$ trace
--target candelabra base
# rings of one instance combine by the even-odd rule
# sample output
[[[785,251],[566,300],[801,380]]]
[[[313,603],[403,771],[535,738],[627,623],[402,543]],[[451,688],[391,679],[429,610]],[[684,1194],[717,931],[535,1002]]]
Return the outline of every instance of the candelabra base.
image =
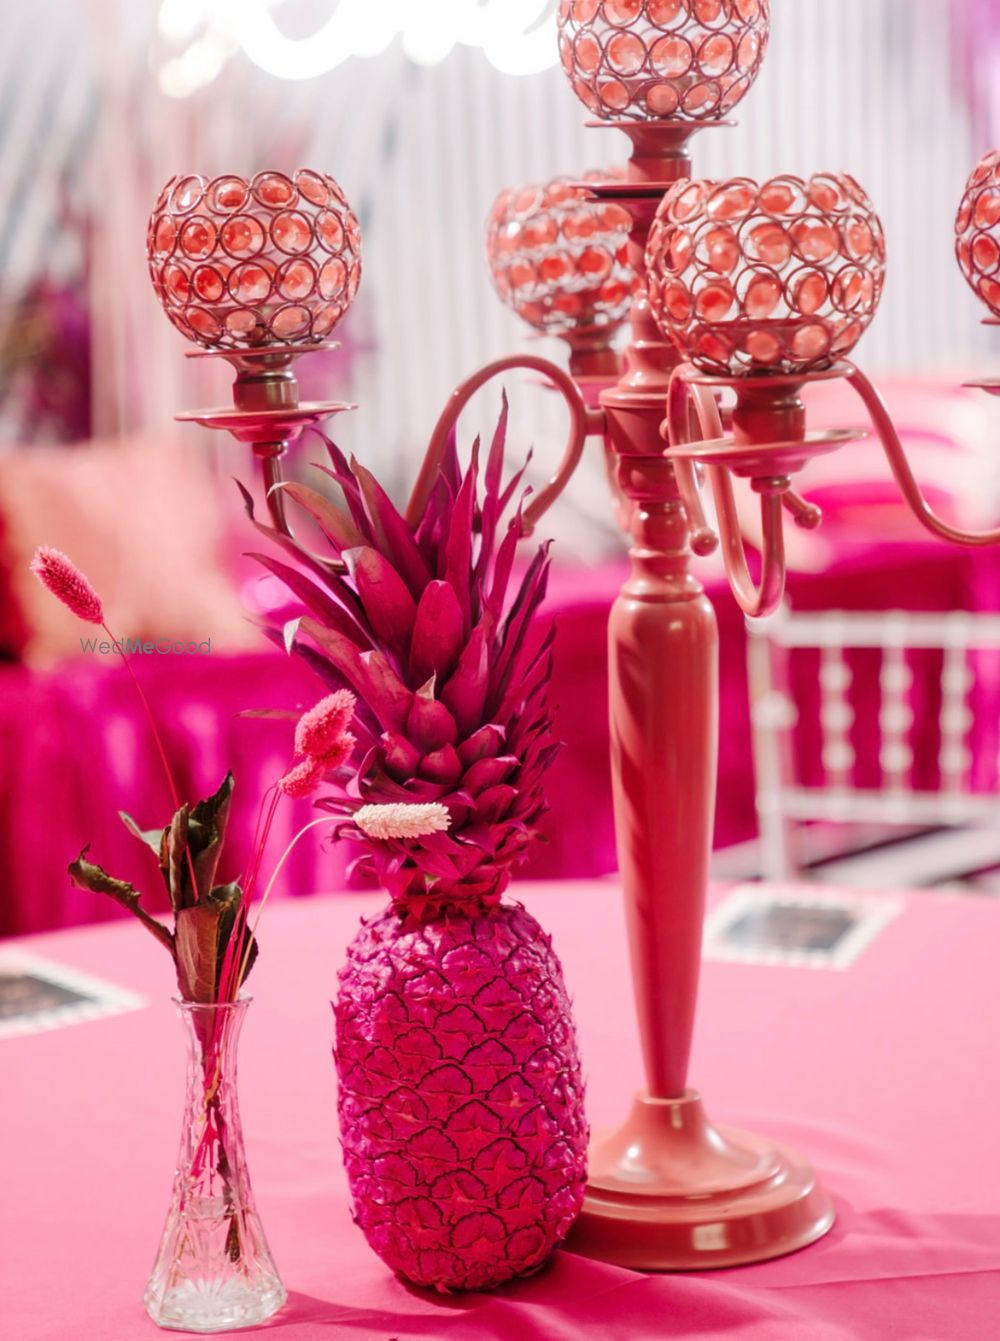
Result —
[[[711,1126],[697,1092],[689,1091],[679,1100],[658,1100],[639,1094],[627,1124],[611,1136],[596,1139],[590,1150],[590,1175],[583,1209],[565,1245],[572,1251],[614,1264],[647,1271],[700,1270],[741,1265],[784,1255],[809,1245],[827,1233],[834,1221],[833,1206],[808,1164],[797,1154],[758,1135]]]

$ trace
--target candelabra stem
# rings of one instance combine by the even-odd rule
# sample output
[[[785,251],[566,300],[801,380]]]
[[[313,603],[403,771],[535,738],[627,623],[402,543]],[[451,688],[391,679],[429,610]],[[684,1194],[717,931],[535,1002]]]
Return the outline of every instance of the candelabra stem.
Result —
[[[690,570],[692,530],[671,459],[664,457],[659,432],[666,398],[620,386],[602,394],[610,448],[617,459],[617,478],[631,513],[631,573],[612,609],[609,632],[611,761],[617,842],[640,1041],[647,1081],[622,1127],[596,1138],[590,1149],[588,1191],[568,1246],[589,1256],[642,1269],[689,1269],[732,1265],[784,1254],[815,1240],[832,1226],[833,1209],[807,1162],[764,1137],[713,1127],[696,1092],[686,1086],[697,998],[716,775],[718,717],[717,628],[713,609]],[[780,493],[787,480],[768,481],[764,502],[780,528]]]
[[[643,291],[633,305],[626,370],[616,386],[601,392],[607,450],[614,460],[632,540],[631,573],[612,609],[609,632],[610,726],[615,823],[640,1041],[647,1081],[624,1124],[611,1134],[598,1134],[590,1148],[588,1194],[567,1244],[586,1255],[636,1268],[660,1270],[726,1266],[781,1255],[821,1237],[833,1223],[833,1210],[807,1163],[765,1138],[714,1128],[686,1078],[696,1007],[714,803],[718,722],[717,628],[713,609],[689,568],[693,548],[706,553],[716,544],[699,506],[693,462],[665,457],[661,428],[669,402],[683,423],[682,441],[689,441],[687,398],[669,396],[678,354],[658,330]],[[630,250],[639,274],[648,230],[666,185],[689,173],[686,143],[692,128],[662,124],[635,132],[627,185],[591,188],[596,196],[613,195],[631,214]],[[775,546],[771,568],[780,569],[781,482],[773,480],[762,499]]]
[[[661,457],[622,457],[617,476],[627,498],[633,501],[631,573],[613,607],[609,627],[610,721],[616,832],[625,900],[634,986],[649,1094],[656,1099],[680,1098],[685,1092],[699,973],[704,902],[713,815],[717,746],[717,630],[714,612],[697,580],[691,574],[686,520],[670,464]]]
[[[337,347],[331,343],[291,347],[281,345],[247,349],[190,350],[188,358],[225,359],[238,372],[232,386],[233,406],[185,412],[176,416],[181,421],[227,431],[240,441],[251,446],[255,458],[260,462],[268,511],[277,533],[299,543],[287,519],[281,462],[291,443],[332,416],[357,407],[345,402],[300,402],[293,364],[304,354]],[[316,563],[340,571],[341,561],[308,555]]]
[[[261,462],[261,469],[268,511],[275,528],[282,534],[291,539],[295,538],[287,519],[284,496],[280,487],[283,482],[281,459],[285,450],[285,443],[256,443],[254,447],[254,453]]]

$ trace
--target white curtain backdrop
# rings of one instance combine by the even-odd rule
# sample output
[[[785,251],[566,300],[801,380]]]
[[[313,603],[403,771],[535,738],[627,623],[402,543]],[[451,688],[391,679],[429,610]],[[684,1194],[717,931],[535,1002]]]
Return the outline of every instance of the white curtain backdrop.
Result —
[[[396,43],[378,58],[351,60],[313,81],[283,82],[260,72],[239,52],[210,86],[185,99],[170,99],[157,88],[154,0],[35,0],[0,6],[0,50],[7,77],[0,115],[0,303],[42,265],[58,264],[58,239],[45,232],[55,179],[61,172],[93,210],[93,296],[98,342],[95,372],[102,427],[166,429],[173,410],[229,395],[225,373],[184,364],[184,342],[161,317],[144,273],[144,217],[162,180],[177,170],[251,172],[262,166],[324,168],[339,179],[362,220],[365,256],[361,295],[341,334],[362,348],[350,360],[350,385],[336,385],[362,408],[337,422],[341,444],[362,456],[399,490],[408,479],[441,405],[454,385],[484,361],[524,347],[564,358],[559,343],[538,342],[494,297],[483,256],[484,218],[500,188],[623,160],[627,141],[613,129],[584,129],[586,116],[557,67],[529,77],[501,75],[475,50],[459,48],[437,67],[414,66]],[[772,0],[773,41],[757,85],[739,109],[736,129],[707,131],[694,140],[695,171],[706,176],[847,168],[865,185],[883,216],[889,243],[889,275],[881,311],[857,355],[873,373],[985,370],[1000,366],[1000,336],[980,326],[981,309],[957,273],[951,227],[964,180],[986,144],[981,116],[973,119],[963,92],[958,23],[969,0]],[[534,442],[542,464],[560,451],[563,418],[554,396],[514,380],[516,439]],[[298,0],[273,11],[298,37],[321,26],[335,0]],[[596,461],[572,492],[579,512],[603,518],[608,510]],[[500,393],[470,413],[469,428],[489,429]]]

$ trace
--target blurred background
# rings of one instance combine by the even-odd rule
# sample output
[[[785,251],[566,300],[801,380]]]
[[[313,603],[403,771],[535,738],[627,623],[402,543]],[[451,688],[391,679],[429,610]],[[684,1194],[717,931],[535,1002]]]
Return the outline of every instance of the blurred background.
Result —
[[[0,130],[0,314],[0,424],[6,442],[73,440],[137,431],[169,431],[171,416],[207,390],[184,357],[185,343],[159,316],[144,259],[144,223],[160,186],[175,172],[251,174],[260,167],[316,166],[335,175],[363,224],[364,277],[360,295],[339,332],[347,347],[324,378],[363,406],[338,435],[397,486],[407,481],[445,396],[470,369],[525,343],[527,331],[493,294],[484,258],[485,216],[501,188],[622,161],[625,141],[615,129],[591,129],[557,62],[554,0],[413,0],[375,5],[359,0],[37,0],[30,5],[5,5],[0,21],[4,97]],[[847,169],[864,185],[883,217],[891,253],[880,316],[861,350],[872,373],[966,373],[995,366],[998,336],[980,327],[978,305],[958,280],[953,258],[953,217],[969,169],[995,141],[1000,108],[1000,19],[991,0],[773,0],[772,40],[762,76],[738,110],[735,127],[703,132],[694,143],[696,170],[706,177]],[[484,47],[461,41],[476,10],[493,15]],[[531,403],[532,438],[546,406]],[[224,392],[224,376],[214,369],[207,389]]]
[[[292,706],[316,696],[308,675],[267,650],[247,616],[266,616],[282,599],[239,555],[251,547],[230,476],[252,480],[250,456],[235,442],[172,423],[176,411],[229,400],[229,378],[220,366],[185,359],[186,343],[161,315],[144,262],[146,216],[170,175],[318,167],[338,179],[363,226],[363,277],[358,298],[338,331],[341,349],[299,363],[304,392],[356,401],[360,408],[336,421],[336,440],[372,468],[396,498],[405,496],[440,408],[454,385],[485,361],[522,348],[566,362],[562,344],[537,337],[496,299],[484,257],[485,217],[501,188],[624,161],[626,140],[612,128],[591,129],[558,64],[552,0],[36,0],[0,6],[0,653],[0,853],[12,871],[0,931],[24,930],[96,916],[91,897],[66,888],[64,864],[88,838],[111,867],[122,841],[107,823],[146,774],[145,744],[118,669],[80,654],[76,630],[40,603],[25,566],[36,543],[58,544],[87,568],[123,631],[213,640],[211,658],[167,658],[143,668],[190,786],[211,788],[232,762],[251,812],[288,746],[275,723],[236,721],[240,708]],[[771,49],[733,129],[710,128],[693,141],[696,174],[710,176],[847,169],[865,186],[884,220],[890,254],[885,297],[856,358],[883,384],[923,482],[944,509],[968,525],[996,522],[1000,500],[995,405],[961,382],[1000,369],[1000,339],[954,264],[954,216],[967,176],[980,154],[1000,143],[1000,12],[994,0],[773,0]],[[599,452],[586,461],[550,520],[561,567],[553,588],[563,669],[556,672],[565,750],[552,842],[536,868],[541,874],[605,873],[613,868],[603,697],[605,613],[625,570]],[[868,443],[819,466],[813,484],[830,507],[829,528],[791,541],[793,607],[999,611],[996,559],[952,553],[921,535],[885,493],[886,467]],[[703,572],[723,621],[725,722],[718,840],[750,874],[756,824],[744,629],[710,561]],[[510,442],[518,452],[534,445],[538,479],[559,455],[565,425],[555,397],[515,377]],[[929,690],[930,738],[909,699],[905,727],[913,760],[934,756],[920,787],[936,788],[942,698]],[[965,738],[969,782],[981,797],[996,791],[996,720],[985,735]],[[329,853],[290,865],[290,890],[335,886],[343,869]],[[500,403],[496,386],[469,410],[462,435],[491,429]],[[852,757],[880,722],[849,704]],[[816,411],[838,422],[859,412],[833,394]],[[940,676],[941,659],[907,671],[916,686]],[[307,476],[309,452],[293,468]]]

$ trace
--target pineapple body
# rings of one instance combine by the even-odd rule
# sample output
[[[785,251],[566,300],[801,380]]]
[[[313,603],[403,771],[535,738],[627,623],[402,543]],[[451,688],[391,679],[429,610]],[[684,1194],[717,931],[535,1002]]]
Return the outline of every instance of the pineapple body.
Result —
[[[393,905],[362,925],[340,973],[335,1015],[340,1129],[355,1218],[373,1249],[390,1267],[415,1284],[446,1290],[489,1288],[539,1267],[569,1230],[583,1200],[588,1132],[574,1027],[559,962],[538,922],[518,904],[503,904],[471,911],[452,907],[422,922]]]

